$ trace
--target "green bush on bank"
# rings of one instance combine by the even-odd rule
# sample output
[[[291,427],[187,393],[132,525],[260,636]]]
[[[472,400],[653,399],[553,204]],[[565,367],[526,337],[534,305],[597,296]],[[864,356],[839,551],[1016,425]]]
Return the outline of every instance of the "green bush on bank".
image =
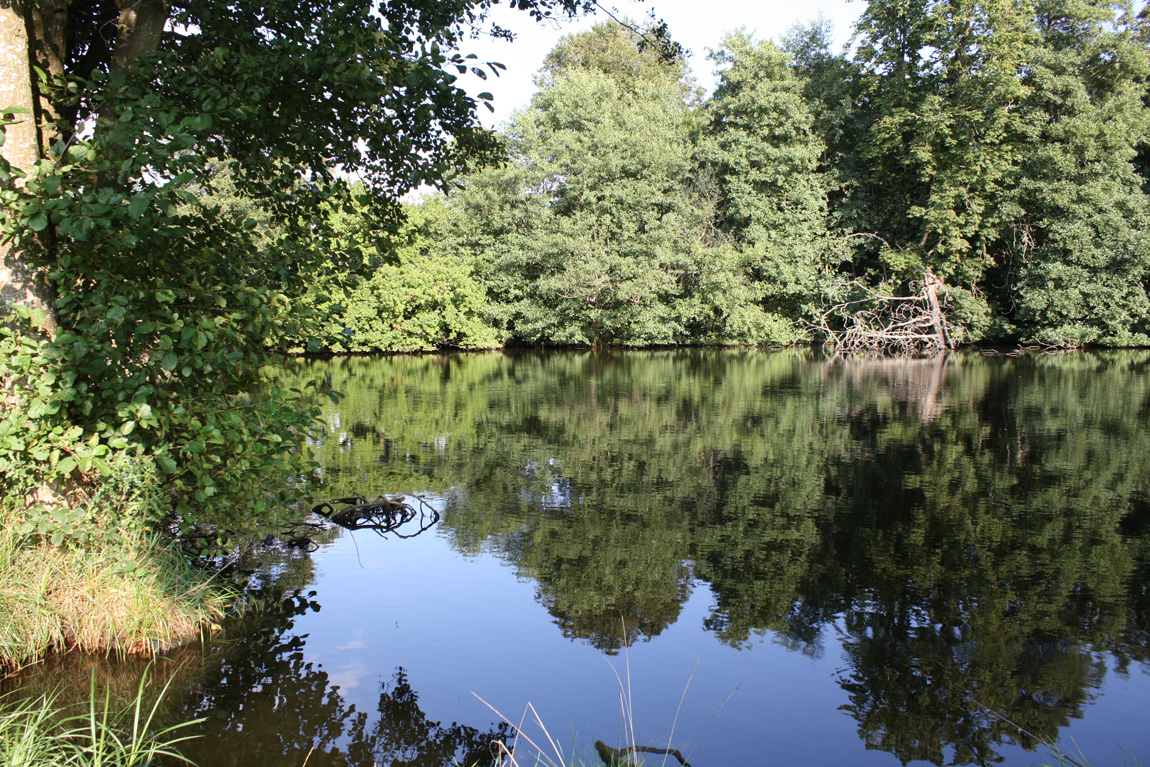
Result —
[[[348,285],[331,296],[335,306],[323,336],[323,344],[334,352],[419,351],[459,348],[477,349],[499,347],[503,340],[484,318],[487,307],[486,291],[473,275],[469,264],[452,252],[445,253],[435,246],[449,225],[443,200],[436,198],[407,209],[408,218],[394,239],[392,252],[385,260],[373,235],[356,215],[333,215],[337,227],[343,230],[351,248],[363,254],[361,275],[349,275]]]

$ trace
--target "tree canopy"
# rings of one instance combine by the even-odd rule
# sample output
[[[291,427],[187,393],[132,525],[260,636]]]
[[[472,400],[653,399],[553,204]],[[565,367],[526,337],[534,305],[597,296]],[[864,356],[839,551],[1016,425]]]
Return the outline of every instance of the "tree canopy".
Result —
[[[302,446],[319,392],[264,373],[281,354],[302,350],[361,351],[535,345],[781,344],[850,338],[852,327],[905,336],[898,349],[979,341],[1118,346],[1150,343],[1150,271],[1146,14],[1125,3],[870,0],[857,25],[855,54],[832,52],[825,22],[794,28],[778,45],[734,31],[712,53],[719,85],[705,98],[663,27],[611,22],[563,39],[545,60],[532,102],[499,134],[481,129],[475,115],[490,95],[467,96],[458,76],[499,70],[459,52],[496,0],[289,3],[269,1],[21,0],[0,10],[3,226],[0,459],[6,502],[32,530],[52,525],[27,508],[83,505],[93,485],[124,470],[123,457],[152,463],[166,489],[157,516],[214,529],[243,528],[309,472]],[[592,11],[594,0],[514,0],[513,6],[539,18]],[[430,185],[447,197],[404,210],[402,195]]]
[[[37,509],[83,504],[93,484],[117,473],[119,456],[132,455],[154,462],[165,488],[158,516],[220,528],[244,528],[283,497],[288,478],[308,471],[299,448],[314,412],[314,393],[260,376],[269,361],[322,328],[321,297],[346,271],[341,265],[357,257],[329,218],[313,213],[357,206],[381,237],[397,231],[401,195],[422,185],[442,186],[461,170],[493,160],[498,142],[476,121],[476,109],[488,96],[469,97],[456,81],[461,73],[497,69],[454,50],[494,4],[494,0],[290,3],[284,2],[21,0],[0,8],[1,194],[3,198],[1,376],[5,393],[0,418],[0,464],[5,504],[35,529]],[[516,0],[514,6],[540,18],[591,11],[591,0]],[[372,193],[355,195],[352,177]]]

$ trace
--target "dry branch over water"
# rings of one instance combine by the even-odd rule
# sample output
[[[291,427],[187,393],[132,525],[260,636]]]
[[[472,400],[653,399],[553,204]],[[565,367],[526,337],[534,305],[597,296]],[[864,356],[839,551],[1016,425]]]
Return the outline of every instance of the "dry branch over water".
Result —
[[[927,268],[920,280],[911,282],[911,295],[887,295],[858,279],[849,282],[848,287],[854,298],[836,303],[824,311],[810,326],[825,338],[824,346],[839,352],[856,353],[936,354],[957,347],[964,335],[964,329],[949,320],[946,310],[948,288],[939,277]]]

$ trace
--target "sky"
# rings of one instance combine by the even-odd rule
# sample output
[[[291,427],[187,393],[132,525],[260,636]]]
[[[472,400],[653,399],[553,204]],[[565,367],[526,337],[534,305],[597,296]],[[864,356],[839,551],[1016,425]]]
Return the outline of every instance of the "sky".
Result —
[[[714,86],[713,63],[706,59],[707,49],[717,47],[725,32],[744,27],[758,38],[776,40],[794,24],[808,22],[821,12],[832,22],[836,46],[841,47],[850,37],[854,23],[866,5],[860,0],[814,0],[803,2],[767,0],[602,0],[602,4],[618,16],[643,21],[653,8],[657,17],[666,21],[672,37],[691,52],[690,62],[696,78],[709,92]],[[532,78],[542,64],[544,57],[564,35],[580,31],[608,18],[601,10],[594,16],[567,23],[538,24],[522,11],[514,11],[500,4],[492,15],[492,21],[517,33],[514,42],[484,38],[466,41],[462,53],[476,53],[480,61],[496,61],[508,67],[498,78],[483,80],[470,75],[459,82],[472,95],[487,91],[494,95],[494,114],[481,107],[481,121],[488,127],[499,127],[514,111],[527,105],[535,89]]]

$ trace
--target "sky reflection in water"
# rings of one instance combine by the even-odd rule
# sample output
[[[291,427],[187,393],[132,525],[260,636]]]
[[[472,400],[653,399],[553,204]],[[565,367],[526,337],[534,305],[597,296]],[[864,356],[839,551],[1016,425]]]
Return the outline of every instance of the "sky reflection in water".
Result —
[[[529,701],[565,748],[625,744],[617,701],[629,678],[638,743],[680,748],[695,767],[735,764],[893,765],[901,762],[1034,764],[1046,755],[983,705],[1035,733],[1074,742],[1097,764],[1121,763],[1123,753],[1150,760],[1148,648],[1150,560],[1150,353],[985,358],[976,353],[931,361],[833,361],[805,352],[687,351],[358,358],[300,365],[307,375],[330,373],[343,398],[315,438],[330,496],[424,491],[444,514],[437,528],[410,541],[331,530],[311,558],[284,549],[264,587],[266,609],[243,619],[224,645],[202,653],[175,714],[207,714],[206,737],[188,753],[204,765],[444,764],[483,759],[500,726],[478,695],[517,723]]]

